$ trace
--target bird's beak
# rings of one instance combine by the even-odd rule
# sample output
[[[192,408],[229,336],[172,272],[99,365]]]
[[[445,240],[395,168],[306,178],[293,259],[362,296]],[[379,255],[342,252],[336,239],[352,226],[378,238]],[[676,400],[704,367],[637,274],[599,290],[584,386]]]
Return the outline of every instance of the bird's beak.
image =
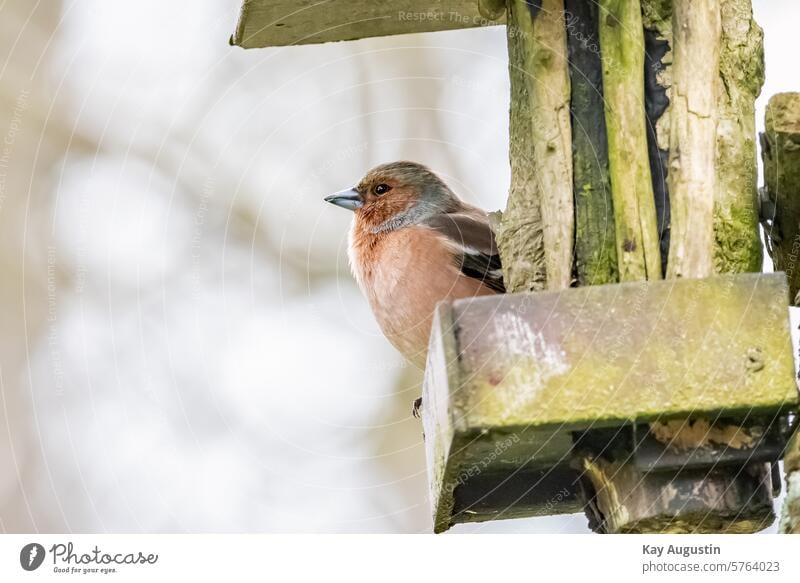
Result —
[[[324,200],[337,206],[350,210],[355,210],[363,206],[364,202],[360,194],[355,188],[344,190],[328,196]]]

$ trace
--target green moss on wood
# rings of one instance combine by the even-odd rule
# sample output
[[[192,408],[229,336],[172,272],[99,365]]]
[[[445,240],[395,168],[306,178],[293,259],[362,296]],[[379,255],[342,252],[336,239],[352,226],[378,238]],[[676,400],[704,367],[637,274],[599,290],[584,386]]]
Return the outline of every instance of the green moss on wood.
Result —
[[[779,529],[781,533],[788,534],[800,534],[800,472],[795,472],[787,476],[787,491]]]
[[[717,155],[716,165],[718,186],[714,206],[714,269],[716,273],[734,273],[760,271],[762,263],[762,246],[758,234],[757,167],[755,145],[755,99],[759,95],[764,79],[763,32],[753,19],[751,0],[721,0],[720,90],[718,104]],[[656,32],[672,46],[672,0],[642,0],[643,25],[648,29]],[[669,145],[669,109],[656,124],[658,145],[665,150]],[[664,66],[658,74],[659,84],[669,88],[672,82],[672,51],[661,61]]]
[[[565,7],[567,11],[568,43],[570,57],[572,134],[573,138],[573,187],[575,203],[575,260],[578,285],[599,285],[618,281],[618,274],[613,204],[608,173],[608,152],[603,100],[602,73],[598,34],[598,12],[596,4],[582,0],[566,0]]]
[[[229,43],[248,49],[273,46],[287,46],[359,39],[392,35],[470,28],[502,23],[502,12],[495,8],[503,0],[480,0],[481,6],[474,0],[403,0],[398,2],[369,0],[328,0],[320,2],[289,0],[242,0],[239,20]]]
[[[714,214],[714,234],[715,238],[714,267],[716,273],[728,273],[757,272],[761,270],[762,262],[762,245],[756,228],[754,237],[753,222],[758,223],[758,216],[753,209],[746,205],[733,205],[728,210],[716,204]]]
[[[718,186],[714,210],[715,219],[714,266],[717,273],[736,273],[761,270],[763,255],[759,232],[757,178],[757,161],[755,123],[755,100],[760,93],[764,78],[763,32],[753,19],[751,0],[721,0],[722,33],[720,51],[720,67],[721,89],[718,101],[717,158],[716,162]]]
[[[731,414],[787,408],[797,403],[797,391],[793,378],[793,360],[786,314],[786,284],[783,275],[743,276],[579,288],[559,293],[538,294],[526,300],[525,296],[506,296],[455,304],[455,317],[459,323],[460,377],[465,381],[452,396],[454,414],[464,428],[591,426],[611,426],[634,420],[646,421],[668,416],[713,414],[725,410]]]
[[[571,128],[569,110],[570,88],[563,0],[542,0],[535,6],[524,0],[515,0],[508,5],[509,23],[507,31],[512,82],[511,123],[521,123],[521,127],[512,129],[511,143],[512,171],[512,185],[507,209],[502,218],[498,241],[507,278],[506,287],[511,291],[538,289],[541,284],[541,269],[537,262],[543,257],[547,289],[561,289],[569,286],[572,279],[574,236],[574,208],[572,188]],[[514,144],[522,131],[530,134],[521,144]],[[528,85],[524,96],[515,85],[520,82]],[[542,250],[529,244],[537,244],[541,236]],[[513,177],[516,171],[523,172],[520,178]],[[528,213],[537,206],[539,213]],[[529,164],[530,168],[520,168],[521,164]],[[522,105],[528,108],[515,113]],[[518,101],[526,95],[527,102]],[[521,156],[522,160],[514,160],[515,156]]]
[[[658,31],[666,38],[671,37],[672,23],[672,0],[642,0],[641,6],[642,8],[642,18],[643,24],[646,29]]]
[[[605,113],[608,138],[609,166],[615,218],[617,255],[620,281],[659,279],[661,275],[661,263],[654,197],[649,166],[644,101],[644,36],[640,2],[636,0],[600,0],[599,36],[602,54]]]

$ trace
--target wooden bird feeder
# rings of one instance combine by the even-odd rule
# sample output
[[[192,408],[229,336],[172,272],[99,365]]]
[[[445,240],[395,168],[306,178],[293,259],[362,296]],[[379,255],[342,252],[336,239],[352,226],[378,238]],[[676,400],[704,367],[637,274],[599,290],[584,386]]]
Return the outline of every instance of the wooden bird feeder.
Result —
[[[643,524],[688,521],[687,513],[703,513],[694,530],[756,531],[772,521],[773,484],[770,465],[780,458],[790,430],[789,414],[798,403],[787,314],[787,286],[783,274],[746,274],[703,279],[629,283],[483,298],[440,306],[434,327],[423,396],[426,444],[437,532],[459,522],[578,511],[587,500],[596,506],[598,527],[607,530],[642,530]],[[594,497],[607,496],[630,486],[626,499],[615,502]],[[615,513],[604,514],[613,504]]]
[[[789,286],[793,297],[800,285],[797,234],[800,217],[800,99],[786,96],[775,102],[763,140],[767,186],[758,197],[754,105],[764,79],[762,32],[752,17],[751,0],[327,0],[245,0],[231,43],[248,49],[505,24],[509,51],[511,184],[507,206],[494,222],[509,294],[441,305],[433,328],[424,385],[423,416],[435,531],[463,522],[586,511],[591,528],[600,532],[754,532],[773,522],[773,498],[780,489],[777,461],[786,454],[789,490],[781,531],[800,530],[800,469],[797,437],[790,443],[799,402],[788,325]],[[764,222],[776,267],[789,273],[763,275],[759,221]]]

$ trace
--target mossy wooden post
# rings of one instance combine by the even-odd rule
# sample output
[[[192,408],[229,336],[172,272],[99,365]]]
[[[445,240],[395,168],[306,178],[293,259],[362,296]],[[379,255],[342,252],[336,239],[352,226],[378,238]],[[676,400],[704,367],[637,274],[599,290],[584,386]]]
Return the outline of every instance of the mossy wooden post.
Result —
[[[722,90],[718,91],[718,110],[716,167],[717,171],[717,190],[714,209],[714,269],[716,273],[737,273],[762,271],[763,254],[758,225],[759,212],[757,183],[758,177],[755,120],[755,100],[760,94],[764,79],[763,32],[754,19],[751,0],[720,0],[721,9],[720,76]]]
[[[569,110],[570,88],[563,0],[542,0],[536,3],[523,0],[510,0],[507,5],[509,69],[511,83],[510,138],[511,185],[507,207],[496,227],[498,243],[503,261],[507,291],[520,291],[569,287],[572,277],[574,214],[572,187],[572,139]]]
[[[602,54],[605,114],[608,137],[609,164],[615,219],[617,251],[620,281],[630,281],[661,278],[661,263],[655,207],[648,156],[646,124],[644,104],[644,36],[640,0],[600,0],[599,36]]]
[[[608,170],[608,147],[604,111],[602,69],[598,33],[598,8],[596,3],[583,0],[565,0],[565,21],[568,34],[569,61],[571,78],[571,109],[573,149],[573,181],[575,208],[575,270],[578,285],[599,285],[618,281],[618,273],[613,205]]]
[[[751,0],[720,0],[721,37],[719,43],[719,83],[723,90],[717,91],[716,191],[713,212],[714,216],[713,265],[715,273],[736,273],[761,271],[762,247],[758,235],[757,158],[755,144],[755,102],[764,81],[763,32],[753,18]],[[659,155],[665,160],[669,156],[672,72],[674,38],[672,21],[673,5],[672,0],[642,0],[643,20],[646,32],[649,65],[647,69],[652,81],[646,85],[651,136],[651,164],[657,203],[666,199],[668,172],[666,163],[657,167],[654,163]],[[670,232],[668,223],[670,210],[668,206],[659,216],[667,220],[666,229],[662,229],[662,243],[669,244]]]
[[[792,301],[797,306],[797,295],[800,290],[800,216],[800,93],[784,93],[773,96],[768,103],[765,116],[765,132],[761,137],[765,179],[763,216],[769,251],[776,269],[787,273]]]

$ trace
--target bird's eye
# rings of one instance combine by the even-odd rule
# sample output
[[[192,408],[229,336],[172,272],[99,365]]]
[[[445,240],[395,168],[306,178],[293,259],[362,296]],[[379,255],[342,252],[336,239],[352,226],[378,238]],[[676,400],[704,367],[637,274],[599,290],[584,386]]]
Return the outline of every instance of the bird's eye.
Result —
[[[382,183],[374,187],[374,193],[379,196],[384,194],[390,190],[391,188],[389,185]]]

